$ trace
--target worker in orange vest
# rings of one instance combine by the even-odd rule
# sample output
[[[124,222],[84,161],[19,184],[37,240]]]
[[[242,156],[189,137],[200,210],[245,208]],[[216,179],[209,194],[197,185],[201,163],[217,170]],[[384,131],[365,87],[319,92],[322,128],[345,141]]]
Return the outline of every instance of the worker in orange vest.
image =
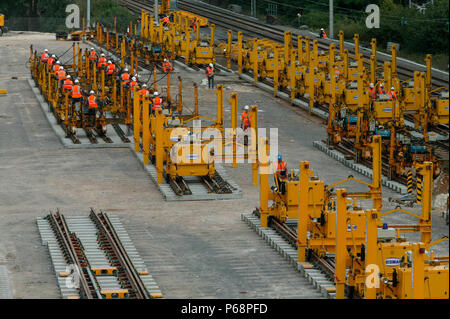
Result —
[[[385,94],[385,91],[382,83],[381,82],[378,90],[378,95]]]
[[[131,98],[132,100],[134,97],[134,87],[137,86],[138,86],[138,82],[136,78],[137,77],[132,77],[132,81],[130,82],[130,86]]]
[[[130,76],[128,72],[128,70],[129,69],[125,68],[123,73],[121,75],[121,80],[123,85],[126,86],[130,81]]]
[[[196,32],[197,24],[197,19],[198,18],[194,17],[191,24],[194,32],[195,30]]]
[[[64,70],[63,66],[60,66],[59,70],[57,74],[59,87],[60,89],[62,85],[62,83],[66,78],[67,75],[65,71]]]
[[[97,55],[95,50],[93,49],[95,48],[91,48],[90,51],[90,60],[95,60],[97,59]]]
[[[92,89],[88,98],[88,115],[90,119],[92,122],[92,126],[95,126],[96,111],[98,107],[97,100],[97,98],[94,91]]]
[[[152,111],[155,111],[157,109],[162,109],[163,103],[162,97],[161,99],[159,96],[159,94],[156,90],[153,95],[154,95],[154,98],[152,100],[153,105],[152,107]]]
[[[250,116],[248,112],[249,110],[249,106],[247,105],[244,106],[244,111],[241,116],[241,128],[243,129],[244,133],[244,145],[248,145],[248,130],[251,124],[250,120]]]
[[[42,53],[40,58],[43,63],[47,63],[47,61],[49,57],[48,53],[48,49],[45,49],[43,53]]]
[[[67,75],[67,76],[63,83],[63,93],[64,93],[72,91],[73,83],[71,80],[71,76],[69,75]]]
[[[53,55],[51,57],[47,59],[47,69],[49,70],[51,69],[53,65],[56,60],[56,56],[54,55]]]
[[[327,35],[324,29],[322,28],[321,27],[319,37],[322,38],[327,38]]]
[[[375,99],[376,97],[376,90],[373,83],[370,83],[369,88],[369,95],[371,99]]]
[[[171,65],[170,61],[169,61],[166,59],[164,59],[163,66],[163,71],[164,73],[168,73],[172,71],[173,69]]]
[[[115,71],[115,64],[113,64],[109,59],[108,64],[106,70],[108,75],[112,75]]]
[[[392,86],[391,89],[388,94],[389,94],[389,98],[391,101],[397,99],[397,97],[394,86]]]
[[[102,53],[100,59],[98,61],[98,66],[99,68],[106,67],[107,63],[107,61],[105,56],[106,55]]]
[[[75,107],[75,111],[79,111],[80,109],[79,105],[81,105],[83,99],[82,98],[82,94],[81,87],[79,84],[79,80],[75,80],[74,84],[72,88],[72,112]]]
[[[143,84],[142,89],[138,92],[140,92],[140,101],[142,101],[144,96],[149,96],[149,90],[147,89],[147,85],[145,84]],[[155,93],[157,93],[156,91]]]
[[[211,62],[208,67],[206,69],[206,74],[208,81],[208,88],[214,88],[214,66]]]
[[[60,61],[56,61],[56,62],[53,66],[53,71],[56,76],[58,71],[59,71],[60,67]]]
[[[280,192],[285,195],[286,190],[286,186],[285,184],[288,177],[287,176],[287,166],[285,161],[283,161],[282,156],[280,153],[278,156],[278,160],[276,164],[276,174],[275,174]]]
[[[162,20],[163,25],[166,26],[167,24],[167,27],[170,23],[170,20],[168,16],[165,16]]]

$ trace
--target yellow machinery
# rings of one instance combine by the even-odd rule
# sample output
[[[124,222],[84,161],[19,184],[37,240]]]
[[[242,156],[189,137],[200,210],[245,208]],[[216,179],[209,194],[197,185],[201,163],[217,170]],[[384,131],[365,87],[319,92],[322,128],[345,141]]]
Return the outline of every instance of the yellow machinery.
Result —
[[[5,19],[5,15],[0,13],[0,36],[4,35],[3,34],[3,33],[7,32],[7,28],[6,28],[4,23]]]

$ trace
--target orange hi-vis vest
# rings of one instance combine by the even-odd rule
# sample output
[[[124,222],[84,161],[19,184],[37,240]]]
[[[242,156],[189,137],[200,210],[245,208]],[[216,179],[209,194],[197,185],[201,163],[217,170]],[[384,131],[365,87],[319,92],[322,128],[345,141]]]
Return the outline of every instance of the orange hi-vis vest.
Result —
[[[277,175],[281,174],[281,172],[286,170],[286,164],[283,160],[280,164],[280,162],[277,162],[277,169],[276,171]]]
[[[159,109],[163,108],[162,107],[162,100],[161,98],[157,96],[158,97],[153,98],[153,105],[152,110]]]
[[[130,86],[130,91],[133,92],[134,86],[137,86],[138,84],[138,82],[136,81],[131,81]]]
[[[207,71],[207,77],[210,77],[214,75],[214,67],[212,67],[212,68],[208,66],[206,69]]]
[[[173,69],[170,62],[168,61],[167,61],[163,63],[163,72],[171,72]]]
[[[396,92],[391,90],[389,93],[390,100],[396,99],[397,97],[396,93],[394,93]]]
[[[373,89],[369,88],[369,96],[374,99],[375,97],[376,99],[376,90],[374,87]]]
[[[162,21],[164,23],[170,23],[170,19],[168,17],[164,17]]]
[[[140,100],[141,101],[142,101],[144,96],[148,96],[149,95],[149,91],[146,89],[144,88],[139,91],[141,95]]]
[[[47,61],[49,57],[47,53],[45,52],[44,51],[41,55],[41,61],[46,62],[47,62]]]
[[[115,69],[115,65],[114,64],[111,64],[107,65],[107,74],[113,74],[113,73]]]
[[[241,116],[241,120],[243,121],[244,125],[244,130],[248,128],[250,125],[250,117],[248,113],[246,112],[244,112]]]
[[[77,84],[73,86],[72,91],[72,98],[81,98],[82,96],[81,89],[80,85],[77,85]]]
[[[47,66],[48,68],[52,67],[52,66],[55,61],[55,59],[51,57],[52,58],[48,58],[47,62]]]
[[[58,80],[61,81],[65,79],[66,77],[66,72],[63,70],[59,70],[58,73]]]
[[[378,93],[381,94],[385,94],[384,88],[380,87],[378,90]]]
[[[98,65],[100,67],[105,67],[107,65],[107,61],[105,57],[100,57]]]
[[[97,56],[95,51],[93,50],[91,51],[90,52],[90,60],[94,60],[97,59]]]
[[[90,109],[97,108],[98,106],[96,100],[96,96],[94,95],[90,95],[88,98],[88,108]]]
[[[127,73],[123,73],[121,76],[121,78],[124,84],[125,83],[129,83],[130,81],[130,75]]]
[[[60,65],[56,64],[54,65],[53,66],[53,70],[56,74],[59,70],[60,68]]]
[[[65,81],[64,79],[63,88],[63,92],[70,91],[72,90],[73,83],[70,79],[66,79]]]

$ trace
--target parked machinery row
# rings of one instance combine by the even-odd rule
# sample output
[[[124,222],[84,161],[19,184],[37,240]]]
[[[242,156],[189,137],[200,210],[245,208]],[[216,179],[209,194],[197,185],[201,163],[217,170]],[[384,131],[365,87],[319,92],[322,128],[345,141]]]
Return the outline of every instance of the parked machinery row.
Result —
[[[292,31],[285,31],[283,44],[266,39],[249,38],[244,43],[242,33],[238,32],[237,43],[232,43],[232,31],[228,30],[228,43],[220,43],[218,52],[224,52],[229,68],[232,60],[237,63],[239,73],[246,72],[252,74],[255,82],[265,81],[273,85],[275,94],[280,90],[287,90],[292,101],[296,98],[308,98],[310,109],[317,107],[323,108],[329,115],[327,141],[329,145],[349,144],[355,159],[360,162],[368,159],[370,152],[369,142],[372,136],[379,134],[383,137],[383,156],[385,164],[389,164],[388,174],[393,178],[403,175],[407,170],[413,168],[415,164],[430,161],[434,163],[435,177],[440,173],[439,163],[433,145],[430,141],[430,131],[436,130],[442,134],[449,134],[439,129],[439,125],[449,123],[449,110],[448,87],[431,88],[431,54],[426,57],[427,72],[414,72],[414,78],[400,81],[397,71],[397,46],[392,47],[392,61],[384,63],[383,67],[377,67],[376,50],[376,40],[372,39],[372,54],[369,60],[364,60],[363,55],[359,53],[359,36],[355,35],[355,52],[352,58],[348,50],[344,49],[343,32],[339,33],[339,51],[333,42],[327,52],[320,49],[317,39],[311,42],[309,37],[298,36],[298,49],[293,49]],[[414,129],[410,128],[405,121],[414,122]]]
[[[73,57],[64,63],[60,61],[56,61],[57,57],[50,56],[44,51],[41,56],[30,47],[30,70],[33,78],[50,107],[56,119],[62,126],[66,133],[75,143],[79,143],[76,133],[76,129],[84,129],[91,142],[95,143],[95,137],[90,130],[93,130],[107,142],[112,143],[106,134],[106,128],[110,123],[124,142],[130,142],[118,124],[124,124],[131,128],[132,122],[132,99],[131,88],[139,83],[143,86],[149,81],[135,79],[138,75],[130,72],[124,63],[123,55],[120,62],[107,54],[97,52],[92,48],[84,51],[74,43],[68,51],[72,49]],[[95,103],[89,103],[90,95],[95,95]]]
[[[423,180],[423,198],[420,215],[398,208],[382,213],[381,165],[382,138],[374,135],[370,144],[373,161],[373,181],[369,184],[351,177],[329,186],[315,176],[308,162],[302,161],[298,170],[291,170],[282,187],[277,180],[275,186],[269,189],[269,170],[260,172],[260,205],[256,212],[261,218],[261,227],[273,226],[298,249],[298,262],[309,262],[315,264],[329,274],[336,284],[336,298],[350,297],[390,299],[427,298],[448,298],[449,289],[448,270],[449,256],[437,257],[430,249],[433,245],[449,239],[445,238],[431,242],[432,222],[431,208],[433,183],[433,163],[427,162],[415,165]],[[418,224],[390,224],[383,221],[383,217],[392,213],[404,213],[418,218]],[[351,192],[343,188],[334,189],[347,181],[353,181],[367,186],[369,190],[365,192]],[[402,235],[406,233],[420,233],[420,242],[409,242]],[[362,209],[358,202],[370,199],[373,203],[372,209]],[[288,225],[297,218],[297,231]],[[262,169],[267,168],[270,163],[261,163]]]
[[[143,10],[141,14],[140,24],[133,24],[131,21],[127,33],[121,33],[116,30],[111,30],[97,23],[93,36],[93,40],[108,50],[112,50],[124,57],[129,57],[131,67],[137,67],[138,61],[146,66],[157,67],[161,68],[164,60],[182,59],[185,64],[192,65],[197,67],[215,63],[214,40],[214,24],[210,26],[211,32],[209,38],[201,37],[200,32],[200,27],[195,27],[195,34],[193,35],[191,17],[183,13],[177,11],[172,13],[173,20],[166,22],[162,19],[156,23],[153,16]]]

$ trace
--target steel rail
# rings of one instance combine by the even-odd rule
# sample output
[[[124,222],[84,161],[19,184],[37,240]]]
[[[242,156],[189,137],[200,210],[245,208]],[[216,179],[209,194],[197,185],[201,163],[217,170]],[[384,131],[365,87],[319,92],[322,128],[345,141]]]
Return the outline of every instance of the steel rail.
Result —
[[[121,265],[122,266],[131,285],[134,290],[133,293],[135,293],[138,299],[149,299],[151,298],[146,288],[139,275],[135,269],[133,264],[131,260],[121,242],[114,228],[111,223],[107,214],[101,211],[97,214],[91,207],[91,217],[101,229],[103,233],[104,233],[114,252],[117,256]]]

